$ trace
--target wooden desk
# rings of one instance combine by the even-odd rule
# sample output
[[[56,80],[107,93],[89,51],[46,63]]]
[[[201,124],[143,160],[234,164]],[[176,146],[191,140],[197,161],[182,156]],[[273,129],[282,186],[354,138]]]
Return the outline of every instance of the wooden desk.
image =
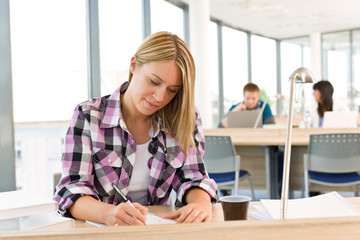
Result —
[[[160,225],[144,226],[125,226],[100,228],[90,227],[79,227],[74,229],[60,230],[44,230],[28,231],[6,232],[0,233],[0,239],[5,240],[50,240],[54,239],[59,240],[93,240],[116,239],[137,240],[141,239],[152,240],[171,240],[198,239],[214,240],[225,239],[274,239],[278,240],[285,239],[324,239],[328,240],[335,239],[359,239],[360,233],[360,217],[327,218],[288,220],[277,220],[259,221],[255,220],[241,221],[230,221],[224,222],[222,216],[222,210],[220,204],[215,204],[213,208],[214,216],[214,221],[209,223],[187,224]],[[149,208],[151,212],[158,214],[157,209],[164,213],[171,208],[164,206],[157,206]],[[360,208],[360,198],[350,198],[349,200]]]
[[[219,136],[223,135],[232,137],[232,141],[235,146],[236,152],[241,156],[241,168],[247,169],[251,173],[255,189],[266,189],[268,198],[279,198],[277,187],[277,160],[278,148],[285,145],[286,139],[286,127],[282,128],[229,128],[207,129],[204,130],[205,135],[214,135]],[[302,188],[303,176],[303,154],[307,152],[307,148],[311,134],[342,133],[360,133],[360,128],[348,128],[340,129],[336,128],[332,129],[328,128],[312,128],[308,129],[302,128],[293,128],[292,133],[291,170],[290,168],[290,190],[297,190]],[[248,188],[246,181],[240,183],[240,187],[244,188]],[[351,187],[341,188],[350,191],[352,191]],[[338,187],[333,190],[340,190]],[[313,186],[312,189],[316,190]]]

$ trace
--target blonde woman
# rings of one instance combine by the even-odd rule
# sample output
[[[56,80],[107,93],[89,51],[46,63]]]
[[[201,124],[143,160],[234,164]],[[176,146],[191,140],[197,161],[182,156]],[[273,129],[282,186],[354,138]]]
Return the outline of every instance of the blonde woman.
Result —
[[[177,36],[167,32],[159,32],[150,36],[145,40],[131,59],[128,80],[111,95],[87,101],[77,106],[66,136],[65,149],[62,160],[63,172],[62,178],[55,190],[55,198],[59,204],[59,211],[64,215],[80,219],[104,223],[108,225],[143,225],[146,221],[147,205],[164,205],[170,203],[169,197],[172,189],[177,193],[176,206],[183,206],[177,211],[164,217],[176,220],[180,223],[210,221],[212,216],[212,202],[216,201],[217,186],[213,180],[209,178],[203,163],[204,147],[204,139],[200,116],[194,105],[195,64],[186,43]],[[128,199],[133,202],[133,206],[127,204],[115,191],[111,184],[115,184]]]

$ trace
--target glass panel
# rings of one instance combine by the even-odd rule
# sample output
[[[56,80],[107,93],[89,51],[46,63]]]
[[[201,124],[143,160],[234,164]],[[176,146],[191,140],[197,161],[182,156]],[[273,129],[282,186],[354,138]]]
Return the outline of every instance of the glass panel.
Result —
[[[248,82],[248,74],[247,51],[247,37],[246,33],[227,27],[222,27],[223,43],[223,74],[224,96],[224,108],[225,114],[232,105],[240,102],[243,98],[243,89],[244,85]]]
[[[303,66],[309,69],[311,69],[311,48],[308,46],[304,46],[303,49]]]
[[[105,95],[110,94],[124,82],[128,80],[129,68],[131,58],[143,40],[142,33],[142,10],[141,0],[134,0],[130,1],[124,0],[99,0],[99,17],[100,51],[100,58],[101,62],[100,66],[101,70],[101,95]]]
[[[302,49],[300,45],[295,44],[291,43],[283,42],[281,44],[281,90],[283,95],[289,96],[290,92],[290,85],[289,78],[292,73],[298,68],[302,66]]]
[[[302,113],[305,113],[305,111],[310,109],[310,104],[315,103],[315,101],[313,95],[313,84],[304,84],[303,89],[303,100],[300,102],[304,102],[302,110]],[[311,48],[307,46],[305,46],[301,49],[303,49],[303,66],[311,70]]]
[[[299,38],[283,41],[281,44],[281,94],[288,97],[290,94],[290,85],[289,78],[294,71],[300,67],[311,68],[311,51],[309,45],[309,38]],[[312,93],[312,84],[305,84],[296,89],[296,94],[301,94],[298,92],[302,90],[301,97],[298,102],[294,104],[294,113],[303,113],[307,110],[309,110],[311,105],[314,104]],[[282,110],[281,115],[286,115],[288,110],[288,100],[282,100]]]
[[[261,90],[261,99],[264,100],[265,96],[269,96],[268,102],[274,115],[276,114],[276,101],[274,98],[277,92],[276,69],[276,44],[275,40],[270,39],[253,35],[252,34],[251,41],[252,67],[252,82],[258,85]]]
[[[211,94],[212,112],[212,127],[216,128],[219,122],[219,89],[218,56],[218,47],[217,28],[217,24],[213,22],[210,21],[209,24],[209,38],[208,36],[209,42],[209,74]]]
[[[360,112],[360,30],[356,30],[358,31],[353,31],[353,75],[354,97],[355,108],[354,109]]]
[[[10,0],[10,10],[12,65],[14,109],[16,158],[16,175],[17,187],[33,191],[46,196],[53,196],[53,172],[61,172],[61,150],[62,142],[75,106],[79,103],[87,99],[87,69],[85,1],[59,0]]]
[[[179,37],[184,40],[184,27],[183,23],[184,23],[183,9],[176,6],[163,0],[150,0],[151,8],[151,32],[154,33],[160,31],[168,31],[175,34]]]
[[[324,59],[325,68],[324,69],[324,76],[328,76],[326,80],[330,81],[334,88],[333,99],[341,99],[345,101],[347,100],[348,92],[349,91],[348,87],[350,82],[349,67],[350,40],[350,35],[348,31],[346,32],[339,32],[335,33],[323,34],[322,39],[322,47]]]

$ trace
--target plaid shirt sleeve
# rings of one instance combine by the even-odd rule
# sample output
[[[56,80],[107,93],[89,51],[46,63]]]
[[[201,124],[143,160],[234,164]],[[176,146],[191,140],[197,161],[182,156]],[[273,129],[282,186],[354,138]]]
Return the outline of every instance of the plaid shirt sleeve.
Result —
[[[81,106],[78,106],[74,112],[70,126],[66,135],[64,152],[62,158],[62,178],[55,190],[55,199],[59,205],[59,212],[63,215],[71,216],[67,210],[77,199],[83,195],[88,195],[98,198],[95,188],[90,187],[94,185],[94,175],[92,174],[93,164],[91,158],[91,152],[92,148],[89,123],[90,122],[89,115],[84,114]]]
[[[208,193],[211,198],[211,202],[216,202],[217,198],[217,186],[214,180],[209,177],[204,164],[203,160],[205,147],[205,143],[201,120],[200,115],[197,110],[196,115],[197,118],[196,122],[196,126],[194,134],[194,138],[196,146],[196,148],[190,146],[188,155],[185,160],[184,164],[176,173],[173,183],[174,188],[177,192],[176,206],[182,206],[186,204],[185,200],[183,198],[187,190],[193,187],[201,188]]]

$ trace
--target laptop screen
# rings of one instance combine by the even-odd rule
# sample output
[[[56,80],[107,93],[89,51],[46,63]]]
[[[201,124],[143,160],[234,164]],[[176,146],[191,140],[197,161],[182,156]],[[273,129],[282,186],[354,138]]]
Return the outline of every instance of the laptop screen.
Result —
[[[228,127],[231,128],[253,128],[261,110],[259,109],[255,109],[257,110],[246,110],[233,112],[229,112],[228,115]],[[259,123],[257,127],[262,127],[263,123],[262,115],[261,114]]]
[[[356,111],[342,112],[335,112],[331,111],[333,112],[326,112],[324,113],[323,126],[325,128],[356,128],[357,126],[357,122],[358,114]]]

